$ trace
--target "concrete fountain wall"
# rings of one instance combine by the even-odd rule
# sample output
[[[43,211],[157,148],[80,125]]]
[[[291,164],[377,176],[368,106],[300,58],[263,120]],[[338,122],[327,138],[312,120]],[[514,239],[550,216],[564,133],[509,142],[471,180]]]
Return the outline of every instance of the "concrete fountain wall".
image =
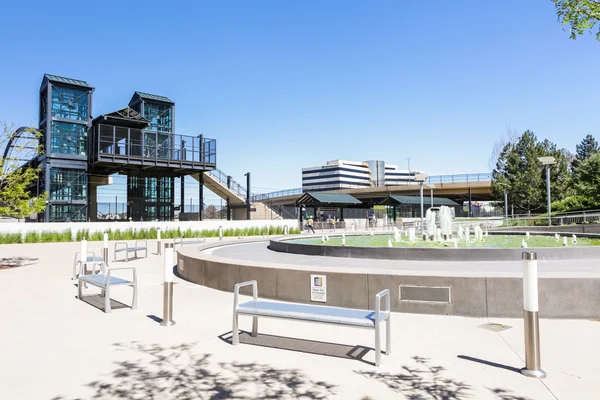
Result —
[[[189,281],[218,290],[232,292],[236,283],[252,280],[258,280],[259,297],[291,302],[310,303],[310,274],[325,274],[327,278],[327,305],[333,306],[366,309],[374,309],[375,294],[384,289],[390,289],[392,311],[399,312],[448,315],[490,318],[507,317],[521,318],[523,305],[522,290],[522,278],[513,274],[454,274],[450,272],[425,275],[378,269],[374,263],[365,263],[365,268],[347,268],[319,265],[319,257],[311,266],[263,262],[250,259],[244,260],[215,256],[203,251],[226,244],[213,244],[185,247],[178,252],[178,274]],[[553,277],[543,277],[539,279],[539,294],[540,316],[544,318],[576,318],[595,319],[600,318],[600,274],[585,275],[562,275]],[[236,241],[236,244],[261,241],[255,240]],[[250,288],[244,288],[242,293],[250,296]],[[283,244],[286,240],[274,240]]]
[[[270,250],[287,253],[321,256],[352,258],[400,260],[427,261],[512,261],[520,259],[522,251],[536,252],[540,260],[596,259],[600,260],[600,246],[594,247],[590,246],[586,247],[570,246],[558,248],[530,248],[526,249],[516,248],[427,248],[375,247],[337,246],[322,244],[313,244],[294,243],[298,238],[285,238],[271,239],[269,246]],[[498,234],[507,235],[518,235],[523,236],[524,232],[490,232],[490,235]],[[578,237],[600,238],[599,234],[579,234]],[[554,233],[536,233],[536,235],[554,236]],[[378,233],[378,235],[390,236],[390,233]],[[306,235],[301,238],[314,238],[315,236]],[[336,237],[341,235],[330,234],[329,237]]]

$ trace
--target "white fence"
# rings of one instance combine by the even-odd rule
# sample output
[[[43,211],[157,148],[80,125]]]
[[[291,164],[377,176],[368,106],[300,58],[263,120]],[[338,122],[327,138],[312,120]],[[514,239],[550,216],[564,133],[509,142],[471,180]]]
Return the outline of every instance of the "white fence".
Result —
[[[162,230],[175,230],[178,228],[183,231],[190,229],[194,231],[211,230],[215,230],[222,226],[224,230],[230,229],[259,228],[272,226],[277,227],[283,227],[288,226],[289,229],[298,228],[298,220],[238,220],[234,221],[220,220],[206,220],[204,221],[184,221],[180,222],[174,221],[170,222],[164,221],[146,222],[84,222],[46,223],[42,222],[38,223],[6,222],[0,224],[0,233],[18,233],[25,234],[29,232],[63,232],[67,230],[74,232],[87,230],[91,233],[98,232],[103,232],[110,229],[123,231],[129,229],[139,230],[144,229],[159,228]]]

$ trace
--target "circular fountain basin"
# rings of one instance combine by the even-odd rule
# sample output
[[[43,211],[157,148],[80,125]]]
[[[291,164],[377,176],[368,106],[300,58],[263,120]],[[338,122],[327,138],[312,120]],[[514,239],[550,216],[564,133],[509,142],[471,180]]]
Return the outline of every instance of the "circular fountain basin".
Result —
[[[392,233],[386,232],[372,235],[358,234],[345,234],[345,246],[342,246],[342,234],[331,234],[328,241],[322,244],[322,237],[318,235],[305,235],[299,238],[282,238],[270,240],[269,248],[274,251],[298,254],[353,258],[425,261],[430,260],[457,261],[480,261],[519,260],[522,252],[536,252],[539,260],[600,259],[600,234],[578,234],[575,243],[571,234],[560,236],[557,241],[554,233],[537,233],[528,238],[521,232],[490,233],[489,236],[484,236],[482,241],[476,241],[472,235],[468,243],[465,238],[457,239],[457,249],[452,241],[425,241],[418,237],[415,243],[408,243],[406,236],[402,236],[402,241],[394,242]],[[567,246],[563,244],[563,237],[567,237]],[[524,239],[528,248],[521,248]]]

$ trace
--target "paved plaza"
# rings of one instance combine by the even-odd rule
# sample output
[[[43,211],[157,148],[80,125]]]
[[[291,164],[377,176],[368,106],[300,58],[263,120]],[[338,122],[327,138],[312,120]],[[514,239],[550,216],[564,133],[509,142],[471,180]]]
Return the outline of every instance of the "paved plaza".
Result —
[[[155,254],[156,243],[149,240],[149,257],[110,266],[136,266],[139,280],[139,307],[136,311],[116,305],[110,315],[96,308],[98,290],[90,286],[83,292],[91,297],[86,302],[76,299],[76,282],[70,280],[74,253],[79,250],[79,243],[60,243],[0,245],[0,265],[10,266],[0,270],[0,300],[3,306],[0,334],[0,399],[183,399],[342,399],[346,400],[411,399],[486,399],[509,400],[544,399],[596,399],[600,390],[600,322],[585,320],[540,320],[542,365],[548,376],[544,381],[525,377],[517,371],[524,366],[523,320],[519,319],[488,319],[392,313],[392,355],[382,355],[382,367],[374,368],[374,334],[368,330],[281,320],[260,319],[258,338],[241,335],[242,344],[235,347],[230,344],[233,295],[201,286],[175,278],[174,317],[176,325],[164,328],[159,325],[162,309],[163,257]],[[114,300],[130,305],[131,288],[115,288],[111,296]],[[251,318],[240,317],[241,330],[250,330]],[[89,242],[88,249],[100,252],[101,242]]]

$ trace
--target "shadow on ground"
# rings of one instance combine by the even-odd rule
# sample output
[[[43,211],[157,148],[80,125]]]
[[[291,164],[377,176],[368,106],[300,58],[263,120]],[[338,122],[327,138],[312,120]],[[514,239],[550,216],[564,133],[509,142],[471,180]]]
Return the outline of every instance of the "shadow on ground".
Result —
[[[138,356],[116,363],[117,367],[105,380],[93,381],[86,385],[95,392],[88,398],[103,400],[119,398],[136,399],[178,399],[201,400],[235,399],[244,400],[256,399],[261,400],[286,398],[319,400],[326,399],[335,394],[335,386],[321,381],[314,381],[296,369],[282,369],[263,364],[230,362],[222,363],[212,362],[210,354],[195,354],[192,350],[193,344],[184,344],[168,347],[164,347],[158,344],[146,345],[133,342],[129,344],[114,344],[118,349],[137,352]],[[56,396],[51,400],[65,400],[65,396]]]
[[[302,339],[280,336],[259,333],[256,337],[252,337],[250,333],[245,331],[240,331],[239,335],[240,343],[283,350],[300,352],[325,356],[350,359],[356,360],[371,365],[375,363],[364,359],[365,355],[376,350],[372,348],[359,345],[349,345]],[[219,336],[219,339],[229,344],[232,344],[232,331]]]
[[[0,260],[0,270],[5,269],[9,269],[24,266],[35,264],[38,258],[25,257],[2,257]]]
[[[417,365],[416,367],[408,366],[402,366],[402,372],[398,373],[394,373],[370,371],[354,371],[360,375],[375,380],[384,384],[394,391],[403,395],[408,399],[415,400],[435,399],[454,400],[472,398],[471,390],[471,386],[464,382],[449,378],[443,376],[444,367],[431,365],[428,358],[413,356],[413,359]]]

